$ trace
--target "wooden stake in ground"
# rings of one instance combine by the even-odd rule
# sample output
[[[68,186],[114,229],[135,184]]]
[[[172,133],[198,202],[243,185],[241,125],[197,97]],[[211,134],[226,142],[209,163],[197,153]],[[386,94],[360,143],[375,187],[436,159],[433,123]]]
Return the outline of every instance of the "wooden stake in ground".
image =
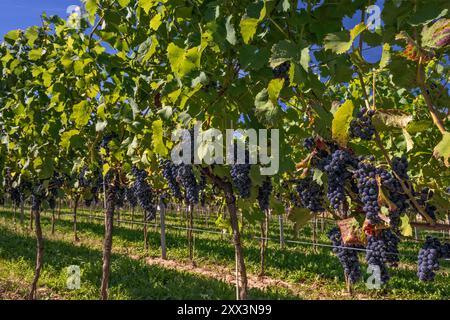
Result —
[[[160,215],[161,235],[161,258],[165,260],[166,258],[167,260],[166,239],[165,222],[165,218],[166,206],[163,197],[161,197],[160,200],[159,204],[160,210]]]
[[[24,221],[24,215],[25,217],[24,210],[25,210],[24,207],[24,202],[25,201],[21,200],[20,205],[20,213],[19,217],[20,223],[23,227]]]
[[[74,205],[73,210],[73,225],[74,241],[78,243],[79,239],[77,235],[77,210],[79,203],[80,196],[78,193],[75,197],[73,205]]]
[[[188,228],[187,232],[189,251],[189,259],[191,262],[192,263],[194,262],[193,251],[193,224],[194,226],[193,219],[193,215],[194,207],[191,203],[188,207]]]
[[[54,235],[55,231],[55,208],[53,208],[52,211],[51,226],[51,234]]]
[[[29,230],[32,231],[33,231],[33,225],[34,215],[33,210],[30,209],[30,215],[29,226]]]
[[[27,299],[34,300],[38,297],[36,295],[37,291],[37,286],[41,271],[42,267],[43,259],[44,244],[41,225],[40,218],[40,212],[38,208],[37,210],[33,210],[33,215],[35,219],[35,231],[37,243],[36,264],[34,277],[32,282],[30,291]]]
[[[284,249],[285,244],[284,231],[284,224],[283,215],[280,214],[278,217],[279,223],[280,242],[280,248],[283,249]]]

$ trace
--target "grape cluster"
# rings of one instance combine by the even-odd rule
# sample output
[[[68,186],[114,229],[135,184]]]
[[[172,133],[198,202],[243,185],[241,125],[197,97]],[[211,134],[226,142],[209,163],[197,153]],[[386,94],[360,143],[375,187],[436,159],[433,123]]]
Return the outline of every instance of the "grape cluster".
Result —
[[[378,214],[380,209],[378,203],[378,187],[376,179],[376,168],[368,161],[363,160],[359,162],[357,171],[356,171],[355,175],[357,179],[357,185],[359,192],[360,197],[363,204],[363,209],[366,214],[366,218],[373,224],[376,224],[380,222],[380,219]]]
[[[353,138],[360,138],[363,140],[371,140],[375,132],[375,128],[372,122],[372,118],[374,114],[374,110],[367,110],[367,108],[363,108],[358,111],[356,118],[351,121],[350,128],[350,136]]]
[[[420,281],[432,281],[435,276],[435,271],[439,271],[439,259],[445,256],[443,248],[439,240],[428,236],[423,246],[419,252],[418,259],[418,268],[417,275]]]
[[[392,160],[392,166],[394,171],[401,179],[408,180],[409,178],[407,171],[408,167],[408,162],[406,157],[404,156],[400,157],[394,157]]]
[[[311,176],[307,176],[306,178],[298,181],[296,186],[296,190],[299,194],[300,202],[301,207],[307,208],[313,212],[319,212],[324,210],[323,205],[323,191],[320,185],[316,182],[315,182]]]
[[[380,236],[383,241],[385,245],[386,253],[386,262],[392,267],[397,267],[400,260],[399,257],[399,252],[398,247],[400,240],[401,239],[390,230],[386,229],[387,230],[383,230]]]
[[[338,228],[334,228],[328,233],[328,237],[331,241],[333,245],[333,253],[335,253],[344,269],[345,274],[350,282],[353,284],[357,282],[361,277],[361,272],[360,265],[358,257],[357,250],[351,249],[354,247],[348,246],[349,249],[343,248],[346,247],[342,240],[341,234]]]
[[[290,67],[290,63],[291,62],[287,61],[272,69],[274,79],[275,78],[280,78],[285,80],[285,85],[288,86],[289,86],[290,82],[289,71]]]
[[[339,209],[340,205],[344,202],[345,198],[345,190],[344,186],[345,180],[352,176],[346,168],[350,165],[355,165],[355,161],[350,153],[346,152],[348,151],[338,149],[332,153],[331,157],[328,157],[328,163],[324,165],[324,169],[328,175],[328,185],[327,196],[329,200],[331,205],[335,210]]]
[[[177,166],[170,160],[161,160],[160,164],[162,168],[162,173],[164,178],[165,178],[174,197],[178,199],[182,199],[182,195],[180,187],[177,181]]]
[[[138,203],[137,200],[134,189],[133,187],[125,187],[124,194],[125,192],[125,201],[128,202],[131,207],[134,208],[136,207]]]
[[[369,266],[377,266],[380,271],[380,280],[381,284],[387,283],[390,277],[389,276],[386,265],[388,255],[386,251],[386,243],[382,237],[378,238],[370,234],[367,238],[368,241],[366,249],[366,260]]]
[[[138,204],[144,209],[146,220],[152,220],[156,215],[156,207],[154,203],[154,196],[153,191],[149,184],[148,184],[146,180],[147,176],[147,172],[145,170],[141,170],[136,167],[132,167],[132,173],[135,178],[135,181],[133,187]]]
[[[419,195],[419,197],[417,201],[422,207],[424,207],[425,212],[434,220],[436,220],[436,213],[437,207],[429,203],[429,200],[433,197],[434,193],[434,192],[427,187],[426,187],[424,188],[423,188]]]
[[[259,204],[260,210],[265,211],[269,209],[270,195],[273,189],[272,182],[270,178],[268,178],[263,181],[263,183],[258,190],[258,194],[257,199]]]
[[[78,176],[79,187],[84,188],[89,188],[90,186],[90,182],[86,177],[86,173],[88,169],[87,166],[84,166],[80,171],[80,172]]]
[[[192,204],[197,204],[199,201],[199,192],[198,185],[196,181],[192,165],[188,164],[181,163],[177,169],[177,179],[181,184],[185,190],[185,198],[187,203]]]

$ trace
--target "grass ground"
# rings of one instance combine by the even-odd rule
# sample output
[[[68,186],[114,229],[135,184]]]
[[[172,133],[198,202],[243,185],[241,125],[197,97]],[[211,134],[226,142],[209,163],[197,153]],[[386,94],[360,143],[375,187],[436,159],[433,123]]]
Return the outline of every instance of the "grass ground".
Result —
[[[160,255],[160,234],[157,228],[149,227],[149,251],[144,250],[142,226],[117,225],[114,231],[113,256],[110,295],[111,299],[234,299],[235,291],[231,280],[227,281],[225,275],[232,275],[234,267],[234,250],[227,235],[199,232],[195,232],[194,257],[197,267],[189,267],[187,243],[185,231],[172,228],[185,226],[180,216],[168,214],[167,244],[169,263],[154,259]],[[282,250],[277,242],[269,241],[266,262],[266,278],[258,280],[256,276],[259,272],[259,242],[249,236],[256,233],[256,229],[246,227],[244,234],[244,251],[251,284],[250,298],[258,299],[450,299],[449,262],[444,260],[435,281],[431,283],[420,283],[415,276],[416,258],[420,245],[411,241],[403,241],[400,247],[401,261],[399,268],[389,270],[392,278],[387,287],[382,290],[368,290],[363,282],[357,285],[353,296],[346,294],[341,265],[328,247],[319,247],[315,252],[311,245],[287,244]],[[43,226],[45,241],[45,262],[41,278],[39,295],[41,299],[97,299],[101,275],[103,227],[101,220],[82,218],[81,213],[78,225],[80,242],[73,243],[71,216],[63,215],[56,225],[56,233],[52,237],[49,213],[43,215]],[[12,214],[10,210],[0,210],[0,298],[9,299],[23,298],[33,275],[35,252],[35,235],[24,227],[12,224]],[[81,269],[81,288],[77,290],[67,290],[67,268],[71,265],[78,265]],[[216,229],[213,217],[207,218],[195,218],[194,226],[203,229]],[[304,227],[299,234],[299,241],[311,241],[311,227]],[[276,239],[278,232],[278,225],[273,221],[269,236]],[[325,233],[319,233],[318,240],[322,243],[328,243]],[[292,239],[293,231],[287,226],[286,238]],[[129,214],[122,213],[122,219],[130,219]],[[370,275],[364,273],[364,280]],[[361,258],[364,271],[366,266]]]

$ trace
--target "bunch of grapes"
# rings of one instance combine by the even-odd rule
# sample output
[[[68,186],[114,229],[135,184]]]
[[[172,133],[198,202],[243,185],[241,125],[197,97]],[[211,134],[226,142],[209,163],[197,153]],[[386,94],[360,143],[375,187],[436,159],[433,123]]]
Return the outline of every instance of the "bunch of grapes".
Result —
[[[285,79],[285,85],[288,86],[289,86],[290,82],[289,71],[290,67],[290,63],[291,62],[287,61],[272,69],[274,79],[275,78]]]
[[[251,167],[250,164],[233,164],[231,166],[230,173],[233,185],[237,190],[239,194],[242,198],[246,198],[250,197],[252,182],[250,176],[250,171]]]
[[[362,108],[357,114],[356,118],[351,121],[350,128],[350,135],[353,139],[358,137],[363,140],[367,140],[367,141],[371,140],[375,132],[375,128],[372,122],[372,118],[374,114],[374,110],[367,110],[366,108]]]
[[[185,196],[187,203],[192,204],[197,204],[199,201],[199,190],[198,185],[196,181],[192,165],[188,164],[181,163],[177,169],[177,178],[185,190]]]
[[[135,208],[137,205],[138,204],[134,189],[133,187],[125,187],[125,191],[124,189],[125,195],[125,201],[129,203],[132,208]]]
[[[338,149],[332,153],[331,157],[328,157],[328,163],[324,165],[324,169],[328,175],[328,185],[327,196],[329,200],[331,205],[335,210],[339,209],[340,205],[344,202],[345,198],[345,190],[344,186],[345,182],[351,175],[347,169],[348,166],[355,166],[355,160],[350,153],[346,152],[348,151]]]
[[[361,272],[360,265],[358,257],[357,250],[351,249],[354,247],[348,246],[349,249],[343,248],[346,247],[342,240],[341,234],[338,228],[333,228],[328,234],[328,238],[332,241],[333,247],[333,252],[335,253],[344,269],[345,274],[349,281],[353,284],[357,282],[361,277]]]
[[[132,173],[135,178],[135,181],[133,187],[134,192],[139,205],[144,209],[146,220],[152,220],[156,215],[156,207],[154,203],[154,196],[153,191],[149,184],[148,184],[146,180],[147,176],[147,172],[145,170],[141,170],[136,167],[132,167]]]
[[[178,183],[176,179],[177,177],[177,166],[170,160],[161,160],[160,164],[162,168],[162,173],[164,178],[166,179],[174,197],[178,199],[182,199],[182,195],[179,184]]]
[[[323,191],[320,185],[316,182],[315,182],[311,176],[307,176],[306,178],[298,181],[296,187],[296,191],[298,192],[300,200],[301,207],[307,208],[313,212],[318,212],[324,210],[323,205]]]
[[[376,168],[368,161],[363,160],[359,162],[357,171],[356,171],[355,175],[357,179],[357,186],[359,191],[359,195],[364,205],[363,209],[366,214],[367,219],[373,224],[376,224],[380,222],[380,219],[378,214],[380,209],[378,203],[378,187],[376,179]]]
[[[418,270],[417,275],[420,281],[432,281],[435,276],[435,271],[439,271],[439,259],[444,257],[445,253],[439,240],[428,236],[422,248],[419,252],[418,259]]]
[[[386,229],[387,230],[383,230],[380,236],[383,241],[385,245],[386,251],[386,262],[392,267],[397,267],[400,260],[399,258],[399,254],[398,245],[400,241],[400,238],[390,230]]]
[[[402,158],[396,157],[395,156],[392,160],[392,166],[394,171],[401,179],[408,180],[409,178],[407,171],[408,167],[408,162],[406,157],[404,156],[400,157]]]
[[[422,207],[424,207],[425,212],[434,220],[436,220],[436,213],[437,207],[429,203],[429,200],[433,197],[434,193],[434,192],[427,187],[426,187],[424,188],[423,188],[419,195],[419,197],[417,201]]]
[[[269,209],[270,197],[270,195],[273,189],[272,182],[270,178],[268,178],[263,181],[262,187],[261,185],[259,189],[257,199],[259,204],[260,210],[265,211]]]
[[[367,236],[368,243],[366,249],[366,260],[369,266],[375,266],[379,268],[380,272],[380,280],[381,284],[387,283],[390,277],[389,276],[386,265],[388,255],[386,251],[386,244],[383,238],[378,238],[372,235]]]

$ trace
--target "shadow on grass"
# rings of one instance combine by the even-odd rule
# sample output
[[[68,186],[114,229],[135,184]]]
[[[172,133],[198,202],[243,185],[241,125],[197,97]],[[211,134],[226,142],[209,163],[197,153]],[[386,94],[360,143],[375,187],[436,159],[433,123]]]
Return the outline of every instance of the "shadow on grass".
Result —
[[[119,254],[113,254],[112,261],[112,269],[110,287],[110,294],[112,299],[233,299],[236,291],[232,286],[217,280],[182,272],[171,270],[156,266],[149,266],[144,263]],[[56,291],[67,298],[84,299],[96,299],[101,276],[101,251],[81,246],[74,246],[66,242],[61,241],[45,240],[45,246],[43,274],[42,284]],[[29,236],[19,235],[0,225],[0,259],[13,265],[15,261],[25,261],[30,268],[26,272],[31,273],[33,269],[35,256],[35,239]],[[66,290],[66,268],[71,265],[79,265],[81,269],[81,288],[79,292]],[[296,298],[286,292],[251,290],[250,294],[253,299],[289,299]]]

